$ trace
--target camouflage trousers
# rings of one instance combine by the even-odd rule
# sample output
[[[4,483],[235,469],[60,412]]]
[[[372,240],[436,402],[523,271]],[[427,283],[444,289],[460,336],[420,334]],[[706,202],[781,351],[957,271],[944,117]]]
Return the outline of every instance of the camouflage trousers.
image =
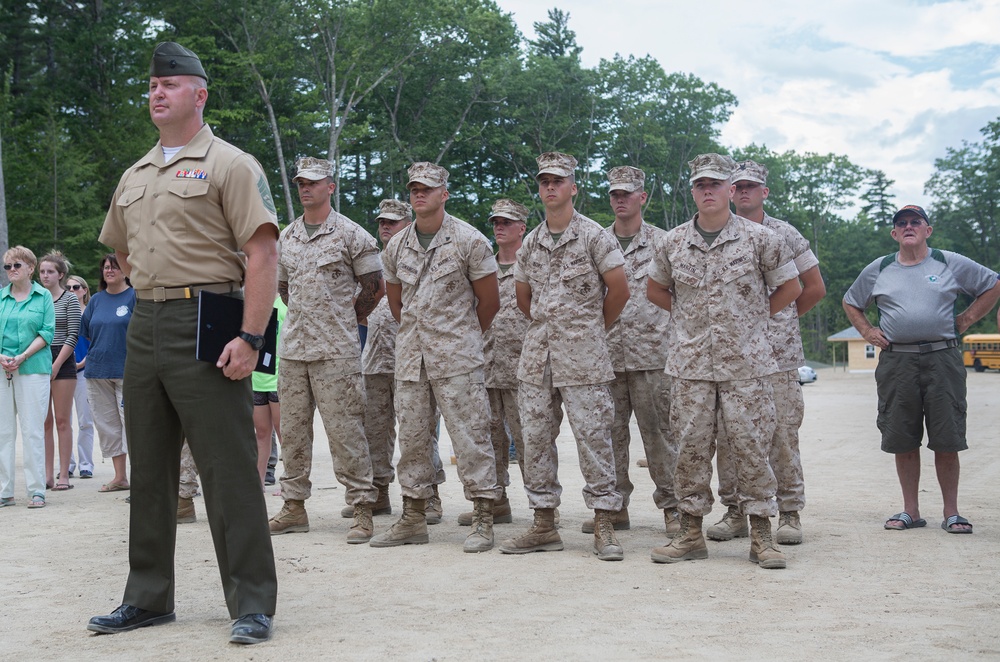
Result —
[[[195,464],[193,456],[186,440],[185,440],[182,447],[180,462],[179,487],[179,496],[183,498],[190,499],[194,498],[198,493],[199,489],[198,474],[198,470]]]
[[[396,415],[394,403],[395,391],[395,381],[393,373],[364,375],[364,380],[366,395],[365,432],[373,469],[373,481],[376,486],[385,486],[395,480],[395,471],[392,463],[396,440]],[[434,441],[432,463],[435,469],[434,483],[439,485],[445,482],[445,474],[438,450],[438,440],[439,416],[435,416],[438,423],[434,428],[433,437]]]
[[[523,458],[524,448],[523,437],[517,400],[518,389],[505,389],[487,388],[491,414],[490,425],[490,433],[496,464],[498,486],[505,488],[510,485],[509,464],[509,449],[512,439],[519,458]],[[523,462],[521,463],[522,481],[524,476]]]
[[[676,464],[678,448],[669,430],[670,394],[670,377],[661,370],[616,372],[615,379],[609,386],[614,407],[614,423],[611,430],[616,472],[616,489],[621,493],[624,507],[628,507],[634,486],[629,477],[630,418],[634,413],[645,451],[649,472],[654,484],[653,500],[658,509],[677,509],[677,499],[674,492],[674,469]]]
[[[437,483],[437,471],[433,462],[436,446],[435,430],[439,410],[444,419],[456,454],[458,474],[467,499],[482,498],[494,500],[500,496],[501,489],[497,485],[496,463],[489,435],[489,406],[482,369],[448,378],[429,379],[422,367],[419,382],[396,380],[395,406],[399,422],[400,459],[396,468],[402,496],[424,500],[433,494],[432,485]]]
[[[306,500],[312,494],[310,477],[313,455],[314,419],[317,408],[323,422],[337,480],[345,487],[345,499],[348,505],[371,504],[376,501],[377,491],[373,483],[372,465],[364,429],[365,397],[362,374],[345,374],[345,362],[336,360],[305,362],[283,358],[279,364],[279,393],[281,405],[282,451],[284,471],[280,480],[282,495],[285,500]]]
[[[804,478],[799,449],[798,431],[804,419],[804,403],[797,369],[773,374],[768,377],[773,389],[777,417],[775,430],[769,448],[768,458],[777,483],[777,496],[778,510],[799,512],[805,507]],[[716,460],[719,482],[719,499],[726,507],[737,506],[736,469],[729,445],[719,443]],[[720,424],[719,437],[726,435],[725,428]]]
[[[711,486],[712,464],[717,435],[719,444],[727,444],[736,468],[737,504],[743,514],[772,517],[778,513],[775,501],[776,482],[767,459],[767,449],[775,427],[775,413],[772,387],[767,378],[717,382],[675,378],[671,380],[670,428],[679,440],[679,451],[675,474],[675,490],[679,500],[679,510],[695,516],[705,516],[711,512],[713,501]],[[717,420],[725,427],[725,434],[717,434]]]
[[[560,504],[562,488],[558,480],[558,453],[554,423],[561,420],[560,408],[564,404],[577,447],[580,467],[585,483],[583,497],[587,508],[619,512],[622,506],[622,496],[615,487],[615,461],[612,447],[611,432],[614,414],[611,396],[607,385],[582,385],[553,387],[550,369],[546,365],[542,385],[519,382],[518,397],[524,440],[524,453],[522,460],[525,489],[531,509],[557,508]]]

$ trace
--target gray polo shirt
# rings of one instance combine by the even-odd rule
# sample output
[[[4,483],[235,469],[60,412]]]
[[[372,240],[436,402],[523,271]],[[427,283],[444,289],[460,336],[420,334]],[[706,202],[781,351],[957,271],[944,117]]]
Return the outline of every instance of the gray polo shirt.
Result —
[[[866,267],[845,295],[844,302],[862,310],[875,301],[879,314],[879,326],[888,340],[893,343],[907,344],[957,338],[955,304],[959,293],[977,297],[992,288],[998,279],[997,273],[959,254],[948,251],[929,249],[927,257],[919,264],[908,266],[899,263],[896,254],[875,260]]]

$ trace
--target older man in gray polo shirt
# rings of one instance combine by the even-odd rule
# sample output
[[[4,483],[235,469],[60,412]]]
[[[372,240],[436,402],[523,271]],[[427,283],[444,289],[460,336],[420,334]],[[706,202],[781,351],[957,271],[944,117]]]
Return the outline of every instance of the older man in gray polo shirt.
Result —
[[[843,306],[848,318],[867,342],[882,349],[875,375],[878,389],[878,426],[882,434],[882,451],[893,453],[903,494],[903,510],[887,519],[885,529],[902,530],[926,526],[926,520],[920,517],[918,498],[920,469],[919,452],[926,423],[929,450],[934,451],[936,471],[943,497],[943,528],[950,533],[972,534],[972,524],[958,514],[957,497],[960,468],[958,452],[966,449],[966,375],[957,338],[992,309],[1000,295],[997,273],[957,253],[929,248],[927,241],[933,231],[925,211],[917,205],[907,205],[894,214],[892,236],[899,244],[899,252],[875,260],[865,268],[843,298]],[[975,298],[964,312],[954,315],[955,303],[960,293]],[[879,310],[878,326],[871,324],[863,312],[874,302]]]

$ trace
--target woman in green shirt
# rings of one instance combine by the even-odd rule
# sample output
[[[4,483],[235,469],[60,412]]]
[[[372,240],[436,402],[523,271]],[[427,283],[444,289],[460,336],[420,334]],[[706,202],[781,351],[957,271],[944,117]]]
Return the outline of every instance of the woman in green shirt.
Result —
[[[0,386],[0,507],[14,505],[14,481],[16,425],[19,420],[23,445],[23,463],[30,508],[40,508],[45,506],[45,477],[44,424],[50,396],[50,377],[52,370],[52,358],[48,346],[52,341],[55,325],[53,298],[46,289],[31,280],[37,261],[33,252],[21,246],[14,246],[3,255],[3,267],[11,283],[0,292],[0,366],[3,370],[6,384]]]

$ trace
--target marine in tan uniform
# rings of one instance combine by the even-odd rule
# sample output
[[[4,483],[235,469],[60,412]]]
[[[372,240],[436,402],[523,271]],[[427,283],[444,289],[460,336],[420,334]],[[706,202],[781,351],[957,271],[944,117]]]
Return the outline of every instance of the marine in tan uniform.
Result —
[[[464,545],[464,552],[485,552],[493,547],[493,506],[501,491],[497,484],[495,460],[489,436],[489,407],[483,375],[483,335],[499,308],[496,263],[488,240],[470,225],[448,214],[444,207],[448,197],[448,171],[434,164],[422,162],[410,166],[408,188],[416,221],[392,238],[382,254],[390,309],[400,324],[396,344],[396,408],[399,419],[400,458],[396,468],[404,501],[402,517],[388,531],[371,539],[373,548],[428,542],[425,514],[426,501],[434,492],[435,470],[432,463],[432,427],[439,407],[453,443],[466,498],[474,502],[475,520]]]
[[[628,529],[630,525],[628,507],[634,486],[629,477],[630,420],[634,412],[643,443],[649,472],[655,487],[652,500],[663,512],[667,536],[673,536],[679,529],[679,515],[673,487],[673,474],[678,450],[669,433],[669,379],[665,373],[669,313],[650,302],[644,295],[646,277],[653,255],[655,242],[666,232],[643,221],[642,210],[647,198],[644,188],[645,172],[629,165],[611,168],[608,175],[610,200],[616,221],[604,231],[621,246],[624,253],[626,278],[632,295],[617,322],[608,329],[607,340],[615,377],[610,386],[615,412],[612,436],[615,455],[616,489],[622,494],[623,508],[612,518],[615,529]],[[582,526],[583,533],[593,533],[594,521],[589,519]]]
[[[161,138],[155,147],[124,173],[116,189],[99,240],[112,248],[136,290],[137,302],[129,327],[127,342],[125,409],[132,472],[129,547],[130,572],[122,605],[111,614],[90,619],[88,630],[110,634],[174,620],[174,560],[180,455],[185,437],[201,472],[206,508],[230,616],[235,619],[230,642],[255,643],[269,639],[276,602],[276,576],[263,496],[257,470],[250,376],[255,367],[275,295],[278,226],[267,181],[256,159],[217,138],[203,120],[208,78],[196,54],[174,42],[158,44],[150,67],[149,110]],[[203,290],[245,299],[241,333],[225,346],[216,364],[195,359],[199,296]]]
[[[324,424],[337,481],[345,486],[345,499],[355,510],[347,542],[353,544],[368,542],[373,534],[372,509],[377,497],[364,427],[365,393],[361,369],[358,321],[367,318],[385,292],[376,240],[360,226],[332,209],[331,196],[335,189],[333,164],[326,160],[308,157],[299,160],[294,181],[305,212],[282,231],[279,241],[278,292],[288,307],[279,343],[279,395],[282,405],[283,451],[284,473],[280,480],[284,507],[268,522],[272,535],[310,530],[304,501],[310,497],[314,416],[317,408]]]
[[[391,514],[392,510],[387,487],[396,478],[392,461],[396,442],[395,383],[395,347],[399,323],[392,317],[387,298],[382,297],[367,319],[367,339],[362,352],[362,372],[364,379],[366,397],[365,430],[373,472],[373,481],[378,491],[378,498],[373,508],[373,515]],[[378,236],[384,247],[395,234],[409,226],[412,221],[412,211],[409,204],[391,198],[380,201],[377,218]],[[438,450],[438,425],[434,423],[432,463],[435,469],[435,488],[445,481],[445,474]],[[436,507],[428,504],[427,524],[440,523],[440,498]],[[353,517],[354,507],[346,507],[342,512],[343,517]],[[437,514],[433,519],[430,513],[435,510]]]
[[[666,369],[671,378],[670,428],[680,445],[675,474],[675,490],[680,500],[681,529],[668,546],[652,549],[653,562],[671,562],[708,557],[701,523],[713,504],[711,481],[717,417],[725,425],[726,435],[719,435],[719,443],[728,443],[737,460],[738,499],[741,512],[750,515],[751,534],[750,560],[766,568],[784,568],[787,562],[772,540],[769,517],[776,514],[774,477],[767,462],[767,447],[775,427],[774,397],[767,376],[777,371],[766,327],[770,315],[786,307],[801,291],[790,249],[778,235],[732,213],[729,206],[734,189],[731,179],[735,163],[727,155],[703,154],[690,161],[692,193],[698,211],[692,220],[668,232],[657,244],[647,283],[647,298],[672,314]]]
[[[550,151],[537,157],[539,194],[546,209],[546,220],[528,234],[518,254],[515,272],[518,306],[530,320],[518,367],[518,397],[524,441],[523,472],[529,505],[535,512],[533,526],[527,533],[504,542],[500,550],[505,553],[563,550],[563,544],[554,524],[555,510],[560,504],[561,487],[557,475],[558,454],[551,425],[563,403],[576,439],[581,469],[586,483],[583,494],[586,505],[595,510],[594,553],[602,560],[623,560],[623,551],[614,534],[612,516],[622,508],[622,497],[615,487],[615,470],[611,434],[614,412],[608,385],[614,378],[605,332],[618,318],[629,297],[622,252],[617,243],[598,224],[575,211],[572,200],[577,192],[574,173],[577,162],[573,156]]]
[[[508,199],[500,199],[493,204],[489,221],[493,226],[497,246],[498,280],[500,296],[500,309],[490,326],[484,333],[485,380],[491,411],[490,432],[496,464],[498,485],[502,488],[501,497],[494,503],[494,523],[512,523],[512,513],[506,489],[510,485],[509,466],[509,450],[512,437],[518,453],[523,454],[523,441],[517,401],[517,366],[528,321],[517,306],[513,265],[524,235],[529,211],[524,205]],[[474,513],[462,513],[457,520],[460,526],[472,525]]]
[[[769,446],[769,461],[777,482],[777,499],[779,518],[775,539],[779,544],[798,544],[803,541],[799,513],[805,505],[803,472],[799,449],[798,431],[804,416],[804,403],[798,377],[798,367],[805,364],[798,319],[823,298],[826,290],[817,259],[808,242],[793,226],[768,215],[762,208],[769,192],[766,182],[768,171],[766,167],[751,160],[739,162],[734,173],[735,194],[733,199],[737,214],[779,234],[790,248],[803,290],[796,300],[768,319],[768,330],[778,371],[768,377],[773,389],[777,415],[775,431]],[[719,444],[717,456],[720,502],[728,508],[722,520],[707,529],[707,536],[716,541],[748,536],[746,517],[739,512],[737,500],[736,469],[729,444]]]

